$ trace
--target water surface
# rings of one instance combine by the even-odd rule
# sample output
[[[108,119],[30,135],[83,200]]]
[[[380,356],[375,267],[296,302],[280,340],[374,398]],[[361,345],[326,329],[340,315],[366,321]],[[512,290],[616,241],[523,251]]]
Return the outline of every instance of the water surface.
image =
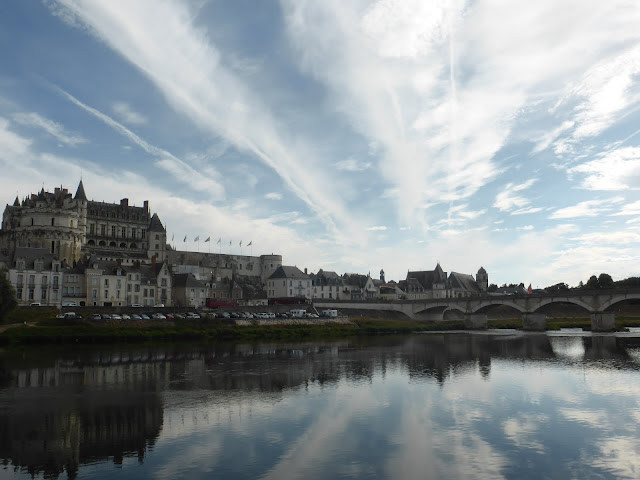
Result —
[[[433,479],[481,478],[536,479],[640,478],[640,338],[633,334],[594,335],[571,332],[536,334],[486,332],[469,334],[434,334],[304,343],[185,345],[158,347],[135,346],[44,351],[40,348],[0,352],[0,478],[153,478],[157,479],[202,478],[326,479],[330,478]]]

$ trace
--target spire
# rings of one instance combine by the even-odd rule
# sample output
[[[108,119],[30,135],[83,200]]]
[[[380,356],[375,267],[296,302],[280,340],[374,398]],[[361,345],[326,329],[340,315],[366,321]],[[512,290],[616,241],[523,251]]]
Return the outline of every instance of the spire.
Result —
[[[16,207],[20,206],[20,204],[18,196],[16,196],[16,198],[13,204],[13,206],[17,206]]]
[[[83,185],[82,179],[81,179],[76,192],[74,199],[87,201],[87,199]]]
[[[151,219],[149,228],[149,232],[165,232],[165,229],[162,224],[157,214],[158,213],[154,213]]]

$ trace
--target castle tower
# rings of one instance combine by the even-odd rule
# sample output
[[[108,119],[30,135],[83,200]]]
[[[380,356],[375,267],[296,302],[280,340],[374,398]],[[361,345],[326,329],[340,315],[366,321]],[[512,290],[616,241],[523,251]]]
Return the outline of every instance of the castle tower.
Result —
[[[147,252],[149,260],[156,256],[157,262],[163,262],[167,260],[166,243],[166,230],[156,213],[154,213],[151,219],[148,230],[148,247]]]
[[[488,289],[488,275],[486,271],[483,267],[482,268],[481,266],[476,275],[476,282],[478,286],[482,292],[486,292]]]
[[[380,281],[382,284],[386,283],[385,280],[385,274],[383,269],[381,269],[380,272]]]

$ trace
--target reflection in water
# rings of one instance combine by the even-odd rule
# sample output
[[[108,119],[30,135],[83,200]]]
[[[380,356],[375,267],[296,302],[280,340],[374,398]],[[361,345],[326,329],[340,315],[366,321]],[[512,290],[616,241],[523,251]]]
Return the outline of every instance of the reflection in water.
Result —
[[[21,475],[77,478],[108,477],[115,468],[119,477],[196,478],[584,478],[635,478],[640,470],[636,453],[640,451],[638,401],[640,394],[638,338],[621,335],[489,334],[435,334],[292,344],[226,344],[211,346],[136,347],[48,354],[33,351],[0,353],[0,455],[5,465],[0,477]]]

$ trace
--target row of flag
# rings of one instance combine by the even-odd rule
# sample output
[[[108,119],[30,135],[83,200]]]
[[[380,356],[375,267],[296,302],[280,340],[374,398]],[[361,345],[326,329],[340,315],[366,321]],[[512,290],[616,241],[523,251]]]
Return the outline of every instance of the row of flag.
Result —
[[[199,242],[199,235],[195,237],[193,241],[195,242]],[[205,243],[210,242],[211,238],[210,236],[202,243]],[[216,243],[221,245],[222,238],[221,240],[221,236]],[[185,235],[183,242],[187,242],[187,236]],[[173,234],[172,237],[172,241],[176,240],[175,239],[175,234]],[[250,246],[252,245],[252,241],[251,241],[245,246]],[[242,247],[242,241],[240,241],[238,246]],[[229,244],[230,247],[232,245],[232,241],[230,239]]]

